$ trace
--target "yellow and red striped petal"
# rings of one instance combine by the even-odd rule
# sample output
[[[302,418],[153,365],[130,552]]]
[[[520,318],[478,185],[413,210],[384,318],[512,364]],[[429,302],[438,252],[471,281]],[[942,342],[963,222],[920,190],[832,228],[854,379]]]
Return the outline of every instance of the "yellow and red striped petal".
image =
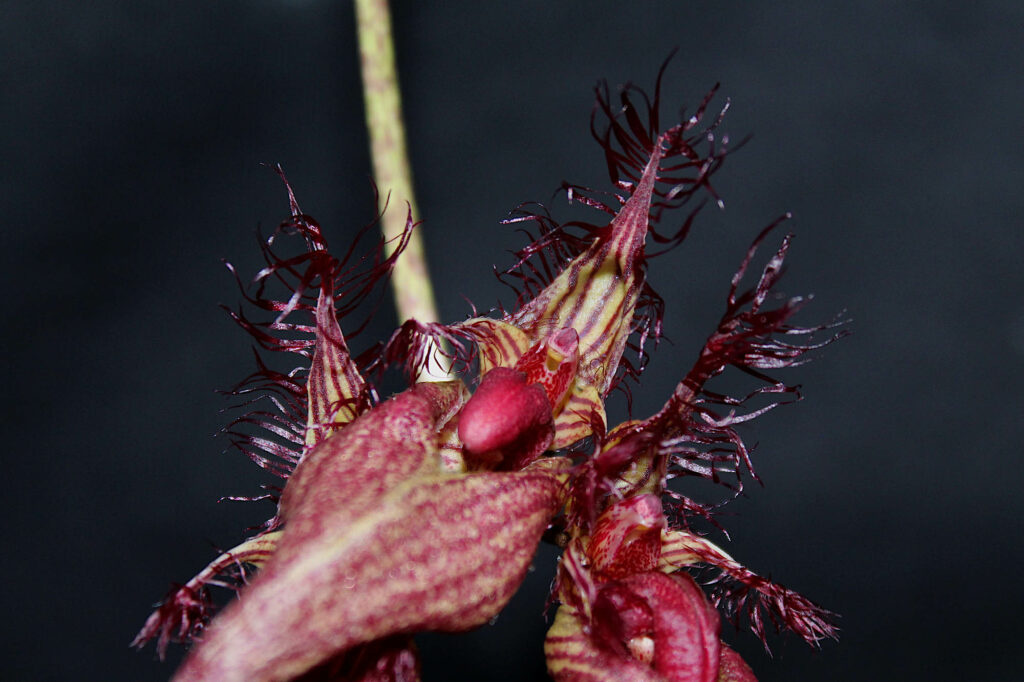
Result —
[[[534,344],[534,339],[518,327],[510,323],[489,318],[473,318],[456,326],[469,332],[477,344],[480,366],[480,376],[484,376],[495,367],[513,367],[523,354]]]
[[[551,446],[552,450],[566,447],[592,434],[596,424],[605,425],[606,417],[603,400],[594,385],[575,381],[561,410],[555,417],[555,438]]]
[[[567,265],[547,287],[507,320],[536,340],[552,329],[573,328],[579,334],[579,376],[583,383],[594,385],[602,395],[609,389],[632,328],[633,315],[644,280],[644,243],[647,232],[652,194],[663,152],[660,139],[652,151],[642,177],[629,199],[608,226],[597,233],[594,243]]]
[[[330,293],[322,290],[319,296],[315,315],[316,323],[316,339],[306,387],[308,410],[305,438],[305,447],[307,451],[353,420],[369,407],[368,386],[352,359],[337,319],[333,298]]]

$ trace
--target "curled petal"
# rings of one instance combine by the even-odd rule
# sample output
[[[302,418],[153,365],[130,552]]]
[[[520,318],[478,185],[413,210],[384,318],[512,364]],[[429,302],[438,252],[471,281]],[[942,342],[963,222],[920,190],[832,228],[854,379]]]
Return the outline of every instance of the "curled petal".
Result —
[[[481,625],[499,612],[523,578],[541,536],[561,501],[562,476],[548,463],[519,472],[424,476],[404,481],[374,503],[360,518],[343,526],[328,524],[319,536],[304,539],[301,549],[270,563],[246,593],[212,625],[202,645],[195,650],[179,673],[179,680],[217,679],[226,680],[280,679],[297,674],[349,648],[394,634],[425,630],[458,631]]]
[[[661,533],[666,524],[660,498],[655,495],[648,494],[631,497],[610,506],[599,516],[594,526],[588,551],[592,569],[601,577],[607,579],[618,579],[633,574],[655,570],[658,566],[662,543]]]

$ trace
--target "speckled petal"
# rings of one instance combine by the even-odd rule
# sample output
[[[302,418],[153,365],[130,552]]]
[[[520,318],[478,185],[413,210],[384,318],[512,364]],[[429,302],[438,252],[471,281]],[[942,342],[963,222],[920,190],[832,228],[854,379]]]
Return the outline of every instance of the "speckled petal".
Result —
[[[397,633],[427,630],[459,631],[483,624],[500,611],[523,578],[539,540],[561,501],[562,479],[547,461],[521,472],[423,476],[403,482],[375,502],[365,514],[343,528],[329,523],[321,534],[303,543],[302,551],[291,552],[287,560],[272,562],[247,591],[245,598],[233,604],[211,628],[208,637],[186,662],[177,680],[275,680],[293,676],[350,647]]]

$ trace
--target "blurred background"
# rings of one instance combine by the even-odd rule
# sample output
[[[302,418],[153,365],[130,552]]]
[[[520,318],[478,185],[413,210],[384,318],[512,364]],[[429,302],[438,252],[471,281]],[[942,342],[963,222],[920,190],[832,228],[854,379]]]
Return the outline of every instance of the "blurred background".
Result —
[[[1024,385],[1024,230],[1024,4],[1007,2],[779,2],[396,3],[393,12],[409,139],[428,253],[443,317],[448,322],[514,299],[490,274],[523,239],[498,222],[522,200],[544,201],[559,218],[579,217],[555,191],[563,180],[608,190],[603,155],[587,132],[595,82],[652,84],[660,63],[678,46],[664,83],[663,122],[719,81],[732,106],[722,129],[751,141],[729,158],[716,181],[727,207],[709,207],[682,248],[651,263],[650,280],[667,301],[666,336],[634,397],[634,415],[646,416],[661,406],[721,314],[730,277],[756,231],[787,209],[795,215],[785,292],[816,294],[800,320],[813,324],[846,310],[855,333],[785,377],[804,386],[805,401],[773,412],[747,430],[764,487],[751,485],[721,520],[733,538],[714,537],[742,562],[841,614],[842,639],[813,651],[792,635],[771,637],[772,659],[747,631],[722,630],[763,680],[1014,679],[1021,677],[1022,601],[1014,576],[1022,561],[1021,389]],[[178,646],[165,664],[127,645],[172,581],[183,582],[273,512],[268,503],[217,503],[224,495],[253,495],[273,480],[214,435],[229,419],[220,394],[252,370],[250,341],[216,305],[241,299],[220,258],[229,258],[246,278],[259,268],[256,231],[268,232],[287,215],[287,196],[266,163],[282,163],[305,211],[318,219],[337,248],[374,216],[351,3],[335,0],[229,0],[213,2],[0,3],[0,131],[3,285],[8,297],[5,375],[5,517],[3,660],[10,679],[167,679],[182,656]],[[471,634],[421,637],[425,679],[543,680],[544,599],[557,555],[544,548],[520,593],[495,623]],[[385,303],[361,340],[382,339],[396,323]]]

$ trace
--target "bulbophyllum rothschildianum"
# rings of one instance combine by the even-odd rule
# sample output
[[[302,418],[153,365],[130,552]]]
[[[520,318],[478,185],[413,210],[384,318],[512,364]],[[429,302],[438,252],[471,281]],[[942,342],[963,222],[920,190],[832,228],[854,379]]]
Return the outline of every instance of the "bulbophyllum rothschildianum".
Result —
[[[512,267],[500,274],[519,294],[514,311],[448,325],[408,321],[387,340],[354,357],[339,322],[360,308],[400,255],[404,240],[389,257],[380,244],[367,257],[333,256],[318,224],[301,211],[289,187],[291,217],[263,246],[267,265],[244,292],[249,304],[270,319],[258,322],[242,310],[231,314],[267,350],[297,353],[305,360],[298,370],[281,374],[257,359],[259,369],[234,392],[269,397],[269,409],[256,408],[232,424],[238,447],[286,483],[266,496],[277,501],[277,512],[259,533],[222,555],[169,595],[147,621],[134,644],[155,640],[161,656],[170,641],[196,640],[176,679],[267,679],[418,680],[414,632],[467,630],[498,614],[521,582],[542,537],[564,547],[552,593],[559,605],[544,646],[549,672],[557,680],[752,680],[750,668],[720,640],[721,616],[744,619],[763,640],[768,622],[795,632],[811,645],[837,634],[829,613],[797,594],[752,572],[694,529],[689,520],[711,517],[712,509],[667,487],[674,477],[698,477],[726,485],[736,494],[754,467],[736,427],[797,393],[764,372],[800,364],[807,353],[837,338],[830,325],[798,327],[789,322],[804,300],[772,296],[791,239],[785,235],[756,276],[748,277],[757,250],[781,220],[760,233],[732,279],[721,320],[660,412],[609,428],[603,403],[611,390],[641,373],[646,346],[660,337],[663,302],[647,282],[648,240],[666,250],[684,240],[698,210],[685,208],[699,193],[717,197],[710,180],[724,158],[726,138],[717,132],[723,114],[706,121],[711,92],[693,115],[664,129],[659,125],[660,74],[653,102],[632,86],[622,90],[620,107],[599,87],[592,129],[604,152],[614,191],[606,195],[565,184],[568,197],[606,215],[603,222],[558,224],[543,210],[518,209],[509,220],[533,235]],[[385,368],[401,364],[411,379],[436,358],[437,348],[446,348],[456,380],[416,383],[388,400],[379,400],[371,382]],[[706,384],[730,366],[757,382],[748,395],[733,397],[711,391]],[[210,586],[240,588],[237,598],[211,623]],[[658,232],[663,213],[682,207],[686,212],[675,231]],[[305,241],[298,255],[279,256],[277,243],[290,236]],[[288,295],[276,299],[269,290],[284,284]]]

